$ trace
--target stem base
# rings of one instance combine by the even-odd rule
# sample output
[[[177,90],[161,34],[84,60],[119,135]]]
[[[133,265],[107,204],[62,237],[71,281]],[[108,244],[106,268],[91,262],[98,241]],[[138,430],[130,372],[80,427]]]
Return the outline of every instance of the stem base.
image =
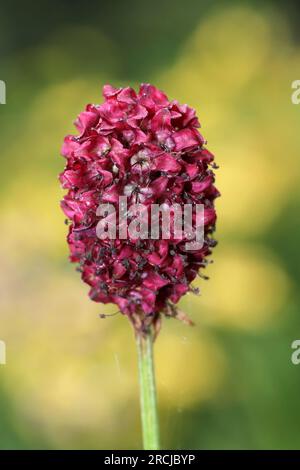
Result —
[[[159,450],[159,429],[157,407],[156,391],[153,358],[153,335],[150,329],[144,334],[137,333],[136,337],[138,353],[139,379],[140,385],[140,400],[142,424],[143,436],[143,445],[145,450]]]

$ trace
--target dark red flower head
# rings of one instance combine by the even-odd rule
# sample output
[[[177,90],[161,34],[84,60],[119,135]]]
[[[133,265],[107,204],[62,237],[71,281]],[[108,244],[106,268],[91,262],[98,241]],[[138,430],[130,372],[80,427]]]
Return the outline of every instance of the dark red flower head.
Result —
[[[215,226],[216,216],[213,202],[219,194],[214,185],[213,156],[205,147],[206,142],[197,129],[200,125],[194,110],[186,105],[181,105],[176,101],[169,101],[165,94],[150,84],[142,84],[138,93],[131,88],[115,88],[106,84],[103,89],[104,103],[100,105],[87,105],[86,110],[79,115],[75,123],[79,134],[66,136],[61,153],[67,159],[66,167],[59,177],[63,187],[68,190],[61,203],[64,213],[71,222],[67,239],[70,249],[70,260],[79,264],[83,280],[91,287],[89,295],[93,301],[117,304],[121,312],[129,317],[138,328],[156,321],[160,312],[168,316],[176,316],[177,311],[174,306],[182,296],[191,289],[190,285],[198,273],[207,263],[206,258],[216,243],[211,236]],[[103,219],[97,210],[100,204],[111,204],[119,214],[119,196],[127,196],[127,214],[129,221],[134,217],[129,210],[133,204],[142,203],[149,211],[152,204],[167,206],[191,204],[204,204],[204,242],[200,249],[186,250],[186,238],[176,239],[172,231],[168,239],[141,238],[132,236],[100,239],[96,231],[98,222]],[[117,222],[117,235],[120,227]]]

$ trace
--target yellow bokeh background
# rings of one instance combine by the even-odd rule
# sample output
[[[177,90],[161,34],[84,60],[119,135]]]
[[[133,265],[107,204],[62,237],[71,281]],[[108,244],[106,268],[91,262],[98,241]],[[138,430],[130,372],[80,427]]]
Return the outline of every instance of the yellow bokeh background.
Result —
[[[228,338],[260,337],[271,330],[281,331],[290,321],[297,280],[276,246],[286,243],[284,236],[288,205],[299,196],[299,136],[300,108],[291,103],[291,82],[299,77],[300,46],[291,39],[288,22],[277,11],[255,9],[248,6],[232,6],[222,9],[213,9],[183,41],[171,66],[156,70],[147,79],[181,102],[186,102],[197,109],[204,133],[220,167],[217,171],[217,184],[222,196],[217,202],[218,220],[216,236],[220,244],[213,253],[214,263],[207,269],[210,281],[197,280],[194,286],[200,288],[201,296],[188,294],[179,305],[196,323],[190,328],[175,321],[164,321],[155,349],[159,401],[162,418],[163,441],[166,446],[187,445],[191,436],[180,429],[178,442],[171,437],[174,425],[189,427],[188,415],[209,409],[218,414],[218,407],[247,401],[235,386],[233,364]],[[56,175],[65,165],[59,153],[63,136],[73,130],[72,121],[87,102],[99,102],[102,85],[108,81],[123,85],[116,70],[117,56],[112,42],[94,28],[73,26],[68,33],[51,36],[42,44],[30,51],[26,57],[45,79],[19,114],[8,111],[2,138],[2,157],[8,167],[1,194],[0,297],[1,316],[0,337],[7,343],[7,365],[0,369],[2,394],[13,410],[9,428],[17,441],[6,446],[64,448],[136,448],[141,445],[138,400],[137,367],[133,332],[126,318],[119,315],[101,321],[99,313],[112,313],[117,309],[91,302],[87,295],[87,288],[67,260],[66,229],[59,205],[62,194]],[[111,59],[105,69],[80,71],[85,52],[79,51],[79,65],[70,56],[74,39],[80,36],[83,44],[96,41]],[[222,440],[210,420],[208,446],[235,446],[245,446],[244,442]],[[208,417],[193,419],[195,434]],[[253,405],[250,396],[245,417]],[[285,367],[289,367],[289,342]],[[59,78],[54,71],[60,66],[62,70]],[[16,74],[13,61],[10,68],[12,75]],[[22,90],[18,90],[17,97],[22,100]]]

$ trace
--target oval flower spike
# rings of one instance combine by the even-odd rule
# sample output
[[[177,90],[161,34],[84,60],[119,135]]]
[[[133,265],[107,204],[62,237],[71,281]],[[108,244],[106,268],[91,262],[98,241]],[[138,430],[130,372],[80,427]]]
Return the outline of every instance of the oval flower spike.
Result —
[[[142,84],[137,94],[131,87],[121,88],[105,85],[103,89],[104,102],[99,105],[89,104],[76,120],[77,135],[65,136],[61,154],[66,158],[66,166],[60,177],[61,185],[68,190],[61,203],[65,215],[70,222],[67,239],[70,250],[70,260],[78,265],[82,278],[90,287],[90,298],[96,302],[115,303],[121,312],[129,318],[138,332],[150,326],[160,324],[161,315],[176,317],[188,323],[187,316],[177,310],[175,305],[186,292],[193,291],[191,284],[197,275],[207,264],[207,259],[216,243],[212,236],[215,227],[216,217],[214,202],[219,193],[214,184],[214,156],[207,150],[205,140],[198,130],[200,126],[195,110],[174,100],[170,101],[164,93],[151,84]]]

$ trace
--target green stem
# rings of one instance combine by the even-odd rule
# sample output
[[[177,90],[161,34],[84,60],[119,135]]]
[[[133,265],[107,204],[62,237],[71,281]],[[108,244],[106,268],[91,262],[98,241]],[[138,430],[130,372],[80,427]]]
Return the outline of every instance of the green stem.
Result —
[[[143,445],[145,450],[159,450],[159,429],[157,407],[156,393],[153,358],[153,336],[150,330],[145,335],[137,334],[136,338],[137,340],[139,374],[140,390],[140,401],[143,436]]]

